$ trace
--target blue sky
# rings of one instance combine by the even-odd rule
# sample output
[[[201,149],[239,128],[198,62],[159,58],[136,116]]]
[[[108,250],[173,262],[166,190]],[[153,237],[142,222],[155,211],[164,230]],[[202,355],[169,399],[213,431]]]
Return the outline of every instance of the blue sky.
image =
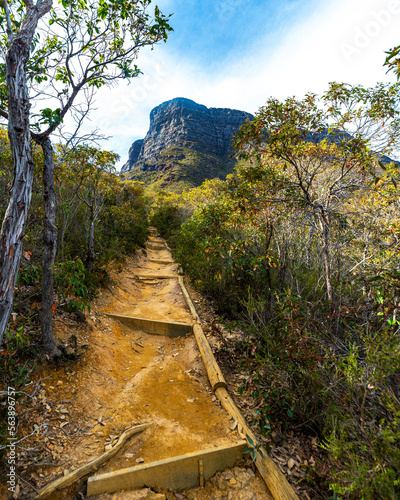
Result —
[[[276,38],[297,19],[306,16],[307,12],[311,12],[314,1],[287,0],[282,2],[262,0],[255,1],[245,0],[211,1],[197,1],[178,0],[165,2],[164,12],[167,13],[173,10],[172,23],[175,32],[170,35],[168,51],[178,57],[185,58],[193,63],[206,66],[212,71],[216,71],[228,61],[235,57],[241,57],[245,53],[257,49],[261,38],[264,45],[267,37],[272,47]]]
[[[394,81],[394,77],[383,69],[384,51],[400,43],[400,0],[228,0],[224,1],[194,0],[161,0],[156,2],[165,14],[173,13],[171,24],[174,29],[166,43],[140,53],[138,64],[144,73],[129,84],[122,82],[112,89],[103,89],[99,92],[90,127],[99,126],[105,135],[113,136],[101,146],[115,151],[121,155],[120,167],[127,159],[128,149],[134,140],[144,137],[149,127],[149,114],[152,108],[165,101],[177,97],[185,97],[210,107],[230,107],[254,113],[271,96],[282,99],[294,95],[300,98],[308,91],[323,92],[331,80],[371,86],[378,81]]]

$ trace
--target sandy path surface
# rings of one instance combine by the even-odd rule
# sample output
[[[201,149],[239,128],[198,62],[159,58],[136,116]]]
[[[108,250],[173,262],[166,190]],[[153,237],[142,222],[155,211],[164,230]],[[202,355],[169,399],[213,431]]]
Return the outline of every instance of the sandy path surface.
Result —
[[[135,331],[110,318],[101,318],[102,323],[108,329],[111,345],[102,348],[98,353],[97,363],[109,365],[109,377],[114,379],[114,383],[105,394],[97,394],[106,413],[112,413],[114,425],[129,425],[136,422],[154,422],[151,427],[128,445],[125,451],[148,462],[223,444],[234,443],[238,438],[236,433],[229,432],[231,423],[229,417],[217,404],[210,390],[201,359],[193,335],[182,338],[172,338]],[[176,264],[167,265],[154,263],[149,260],[172,260],[168,250],[152,250],[150,244],[146,256],[142,255],[136,262],[130,262],[119,275],[117,285],[113,288],[114,296],[102,296],[96,303],[94,310],[149,319],[192,323],[192,318],[180,289]],[[103,470],[113,470],[135,464],[135,459],[129,460],[122,456],[111,461]],[[165,279],[144,281],[133,278],[138,274],[144,275],[175,274],[177,279]],[[97,376],[97,383],[101,388],[103,381]],[[151,238],[151,242],[159,242],[159,238]]]

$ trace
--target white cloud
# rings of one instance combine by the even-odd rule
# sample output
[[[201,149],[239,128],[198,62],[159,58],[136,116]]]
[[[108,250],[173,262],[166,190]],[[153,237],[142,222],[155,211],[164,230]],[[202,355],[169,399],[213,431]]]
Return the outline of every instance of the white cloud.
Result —
[[[179,60],[168,51],[168,44],[140,54],[139,66],[145,74],[128,85],[121,83],[113,89],[103,89],[98,93],[97,104],[98,110],[93,113],[92,124],[100,126],[104,134],[114,136],[105,146],[118,152],[122,156],[120,166],[126,161],[128,150],[133,140],[144,137],[149,125],[149,114],[152,108],[164,101],[177,97],[187,97],[207,106],[235,108],[254,112],[272,95],[282,99],[290,95],[303,96],[307,91],[320,92],[327,88],[328,82],[334,80],[355,84],[372,85],[377,81],[394,79],[392,75],[387,76],[383,67],[384,51],[400,42],[397,29],[400,19],[400,0],[352,0],[333,0],[318,7],[312,16],[292,24],[286,35],[272,44],[269,35],[259,41],[256,52],[252,43],[251,52],[244,50],[232,60],[228,61],[218,72],[211,73],[207,67],[196,66],[183,59]]]

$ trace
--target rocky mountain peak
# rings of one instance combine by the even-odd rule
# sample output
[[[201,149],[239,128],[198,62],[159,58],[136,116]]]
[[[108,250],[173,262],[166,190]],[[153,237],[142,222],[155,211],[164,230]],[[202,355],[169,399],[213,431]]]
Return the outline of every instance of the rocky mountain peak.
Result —
[[[135,141],[130,149],[128,162],[123,166],[121,173],[128,172],[138,165],[141,170],[152,170],[162,152],[172,147],[177,148],[187,148],[201,153],[214,155],[221,158],[227,157],[230,152],[230,146],[233,134],[245,120],[254,118],[251,114],[242,111],[224,108],[209,108],[186,98],[179,97],[163,103],[153,109],[150,114],[150,128],[144,140]]]

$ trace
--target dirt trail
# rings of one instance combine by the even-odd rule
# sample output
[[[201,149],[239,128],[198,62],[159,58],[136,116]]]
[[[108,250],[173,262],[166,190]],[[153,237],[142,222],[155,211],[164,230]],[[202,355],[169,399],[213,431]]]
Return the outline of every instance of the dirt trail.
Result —
[[[128,258],[121,272],[113,273],[114,285],[102,292],[94,302],[87,320],[88,324],[79,330],[64,318],[56,321],[56,335],[65,343],[74,335],[85,353],[77,363],[57,368],[47,367],[37,369],[36,380],[41,380],[40,403],[48,408],[47,418],[60,429],[56,434],[39,434],[28,441],[31,446],[45,445],[45,463],[51,457],[59,466],[37,468],[28,480],[33,480],[37,489],[63,474],[91,461],[113,444],[125,429],[139,423],[152,422],[152,426],[139,435],[132,437],[118,454],[100,469],[102,473],[217,446],[235,443],[240,439],[229,416],[221,407],[210,389],[204,366],[193,335],[179,338],[173,338],[136,331],[101,313],[106,312],[149,319],[192,323],[193,319],[187,307],[177,279],[137,279],[138,275],[178,274],[178,264],[161,264],[153,260],[172,260],[170,251],[158,248],[166,242],[154,236],[149,239],[146,251],[140,251],[134,258]],[[220,474],[207,490],[186,492],[184,496],[166,496],[172,498],[214,499],[219,498],[267,499],[271,498],[262,480],[246,469],[240,469],[239,476],[227,472]],[[73,499],[80,484],[52,494],[52,500]]]
[[[98,364],[114,364],[108,368],[111,376],[117,378],[115,385],[107,394],[96,394],[107,413],[112,412],[114,425],[128,425],[132,423],[153,421],[153,425],[139,439],[133,440],[127,451],[148,462],[217,445],[232,443],[237,440],[236,433],[227,433],[231,423],[226,413],[217,405],[208,385],[200,357],[193,336],[185,338],[173,338],[136,332],[120,324],[117,320],[102,318],[102,323],[108,325],[111,345],[98,353]],[[177,265],[164,265],[153,263],[148,259],[172,259],[168,251],[147,249],[147,258],[143,255],[134,263],[130,261],[118,278],[118,285],[113,289],[114,295],[100,298],[95,305],[95,310],[149,319],[192,323],[192,319],[188,310],[177,279],[166,279],[143,282],[132,277],[138,274],[153,275],[169,273],[177,275]],[[127,458],[117,458],[103,469],[111,470],[128,465]]]

